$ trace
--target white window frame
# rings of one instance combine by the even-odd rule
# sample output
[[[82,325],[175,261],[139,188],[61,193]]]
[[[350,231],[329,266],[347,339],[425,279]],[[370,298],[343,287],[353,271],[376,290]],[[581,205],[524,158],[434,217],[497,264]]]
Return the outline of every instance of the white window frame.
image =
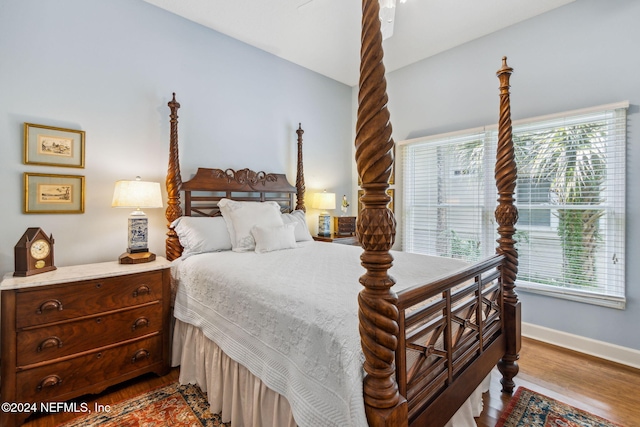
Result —
[[[615,259],[619,265],[616,269],[616,283],[612,285],[609,280],[605,280],[598,292],[588,290],[567,288],[525,281],[519,278],[516,282],[517,290],[620,309],[624,309],[626,304],[625,287],[625,242],[625,174],[623,169],[622,173],[607,173],[606,192],[614,191],[618,193],[613,197],[606,196],[607,200],[614,200],[615,206],[608,206],[609,221],[605,221],[606,235],[616,234],[623,242],[616,247],[612,247],[611,239],[606,239],[604,252]],[[412,208],[410,205],[412,198],[407,191],[412,191],[411,187],[403,185],[407,182],[405,163],[406,147],[416,144],[440,143],[444,140],[471,135],[484,134],[484,188],[485,188],[482,238],[483,256],[490,255],[491,248],[495,248],[496,230],[493,215],[497,203],[494,176],[495,149],[497,130],[497,124],[483,127],[397,142],[401,149],[402,169],[403,173],[402,202],[402,250],[409,250],[412,242],[412,228],[408,214]],[[514,121],[512,125],[516,134],[518,127],[538,122],[543,122],[564,117],[568,118],[606,111],[613,111],[626,117],[629,101],[610,104],[522,120]],[[623,158],[614,158],[607,162],[607,168],[625,166],[624,149],[616,153]],[[626,142],[626,131],[624,127],[615,131],[621,133],[616,136]],[[552,228],[543,226],[532,226],[529,230],[539,229]],[[552,227],[557,220],[552,213]],[[555,205],[550,205],[552,211]]]

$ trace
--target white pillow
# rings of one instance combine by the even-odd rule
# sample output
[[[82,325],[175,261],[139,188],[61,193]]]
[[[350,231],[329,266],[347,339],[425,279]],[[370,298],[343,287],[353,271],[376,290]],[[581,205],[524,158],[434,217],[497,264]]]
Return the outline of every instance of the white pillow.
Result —
[[[294,232],[296,241],[309,241],[313,240],[308,228],[304,211],[300,210],[296,210],[290,213],[283,213],[282,216],[283,222],[286,224],[292,223],[295,224],[295,230]]]
[[[200,253],[213,252],[231,250],[232,246],[230,237],[225,220],[221,217],[195,217],[186,216],[176,219],[170,226],[176,231],[181,245],[184,249],[182,254],[183,258]]]
[[[261,226],[256,226],[252,227],[251,232],[255,240],[255,252],[262,253],[279,250],[297,248],[295,236],[295,224],[290,223],[277,226],[269,226],[265,227]]]
[[[255,240],[251,233],[251,228],[255,226],[260,226],[264,227],[284,225],[281,216],[280,205],[276,202],[251,202],[235,201],[224,198],[218,202],[218,206],[226,222],[228,231],[231,238],[232,250],[238,252],[253,251],[255,248]]]

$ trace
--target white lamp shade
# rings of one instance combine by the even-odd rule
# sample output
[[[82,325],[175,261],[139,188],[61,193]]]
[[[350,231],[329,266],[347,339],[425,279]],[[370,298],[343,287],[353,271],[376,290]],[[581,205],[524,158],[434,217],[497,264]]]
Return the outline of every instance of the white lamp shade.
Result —
[[[336,197],[334,193],[321,192],[323,193],[318,193],[314,194],[312,205],[313,208],[323,210],[335,209],[336,205]]]
[[[138,180],[133,181],[127,180],[121,180],[116,182],[112,202],[112,207],[133,208],[160,208],[163,206],[162,201],[160,184],[156,182],[150,182]]]

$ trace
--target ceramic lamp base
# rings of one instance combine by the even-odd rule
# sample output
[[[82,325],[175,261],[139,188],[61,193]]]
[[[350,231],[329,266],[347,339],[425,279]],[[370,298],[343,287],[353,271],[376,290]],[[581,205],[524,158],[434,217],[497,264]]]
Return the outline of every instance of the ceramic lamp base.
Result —
[[[140,252],[147,252],[148,232],[148,217],[141,211],[135,211],[129,216],[128,223],[128,247],[127,251],[131,253]]]
[[[331,219],[330,215],[319,215],[318,232],[318,236],[329,237],[331,236],[331,230],[330,219]]]

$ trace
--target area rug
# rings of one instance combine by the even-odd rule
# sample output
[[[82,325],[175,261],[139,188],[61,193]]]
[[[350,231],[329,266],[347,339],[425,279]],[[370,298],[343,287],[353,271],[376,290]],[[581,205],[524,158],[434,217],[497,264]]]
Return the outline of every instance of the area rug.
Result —
[[[181,385],[174,383],[119,403],[108,406],[102,410],[74,419],[59,427],[159,427],[163,426],[182,427],[230,427],[230,423],[222,423],[219,415],[210,413],[206,395],[195,385]]]
[[[519,387],[502,415],[498,421],[495,427],[623,427],[619,425],[587,412],[532,391],[523,387]]]

